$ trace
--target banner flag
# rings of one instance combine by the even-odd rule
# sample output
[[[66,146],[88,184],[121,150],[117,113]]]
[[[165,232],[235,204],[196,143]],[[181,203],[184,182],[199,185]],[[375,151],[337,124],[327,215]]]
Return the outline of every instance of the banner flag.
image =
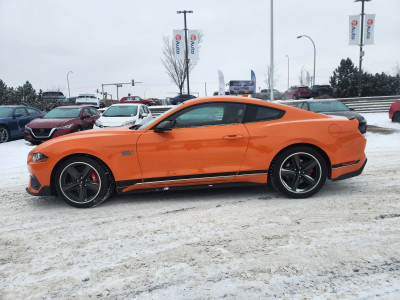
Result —
[[[218,70],[218,76],[219,84],[218,95],[225,95],[225,86],[224,77],[222,71]]]
[[[185,45],[184,40],[185,42],[184,35],[184,30],[173,30],[173,35],[174,53],[175,59],[184,61],[183,60],[185,59]]]
[[[349,16],[349,45],[360,45],[360,15],[352,15],[354,16]]]
[[[189,50],[188,54],[188,58],[194,60],[198,60],[199,58],[199,50],[198,37],[199,33],[198,30],[188,30],[188,46]]]
[[[255,74],[253,70],[251,70],[251,81],[253,81],[253,93],[256,93],[257,89],[256,91],[256,78]]]
[[[365,22],[364,31],[363,44],[366,45],[373,45],[374,43],[374,38],[375,18],[375,14],[368,14],[366,15],[365,16]]]

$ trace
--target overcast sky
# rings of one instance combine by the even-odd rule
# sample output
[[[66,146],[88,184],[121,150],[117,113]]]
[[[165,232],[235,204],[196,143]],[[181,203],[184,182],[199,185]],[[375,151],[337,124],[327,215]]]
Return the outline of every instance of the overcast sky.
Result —
[[[176,14],[177,10],[194,10],[187,18],[188,28],[202,30],[204,35],[198,64],[191,74],[190,81],[192,94],[204,96],[206,82],[208,96],[218,89],[217,69],[222,71],[226,80],[250,80],[250,70],[254,69],[257,79],[257,87],[265,88],[265,74],[270,57],[270,0],[251,0],[245,1],[229,0],[199,0],[195,1],[185,0],[154,1],[116,0],[0,0],[0,78],[9,86],[16,87],[29,80],[35,89],[44,91],[59,89],[68,97],[67,72],[74,71],[69,75],[71,96],[81,93],[92,93],[101,88],[101,83],[130,82],[131,78],[144,83],[134,87],[127,85],[119,89],[120,98],[130,93],[134,95],[163,98],[175,96],[178,90],[170,81],[161,63],[163,35],[171,37],[173,29],[183,29],[183,15]],[[314,40],[317,49],[316,72],[316,84],[328,83],[330,77],[342,58],[350,57],[358,67],[359,47],[348,45],[348,16],[361,13],[361,4],[352,0],[274,0],[274,50],[277,82],[276,86],[281,92],[287,89],[287,54],[290,58],[290,85],[300,84],[298,78],[302,66],[312,74],[313,66],[313,45],[307,38],[297,39],[297,35],[308,35]],[[393,69],[400,61],[400,0],[374,0],[366,3],[365,13],[376,13],[375,45],[365,46],[366,55],[363,64],[364,70],[374,73],[379,72],[393,73]],[[116,99],[116,87],[107,87],[107,91]]]

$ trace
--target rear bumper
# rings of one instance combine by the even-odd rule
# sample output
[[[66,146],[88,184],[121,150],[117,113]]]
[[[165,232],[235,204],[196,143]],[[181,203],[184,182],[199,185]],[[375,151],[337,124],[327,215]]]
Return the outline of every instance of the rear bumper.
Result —
[[[335,181],[342,180],[354,177],[360,175],[363,171],[364,168],[367,162],[367,158],[365,158],[364,162],[359,169],[345,173],[335,178],[332,178],[332,181]]]

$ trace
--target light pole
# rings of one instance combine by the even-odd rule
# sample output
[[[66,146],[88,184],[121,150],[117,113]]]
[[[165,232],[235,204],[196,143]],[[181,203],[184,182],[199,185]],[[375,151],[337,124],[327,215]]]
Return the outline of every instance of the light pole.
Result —
[[[186,68],[187,86],[188,99],[190,99],[189,79],[189,64],[188,53],[187,34],[188,28],[187,30],[186,14],[189,13],[193,13],[193,11],[189,10],[191,11],[182,10],[184,11],[177,11],[177,14],[179,14],[183,13],[184,15],[184,22],[185,40],[185,54]]]
[[[289,88],[289,56],[288,55],[284,55],[287,57],[288,63],[288,90]]]
[[[273,101],[274,99],[274,91],[273,93],[274,87],[274,56],[273,49],[274,51],[273,40],[273,0],[271,0],[270,5],[271,3],[270,10],[270,56],[270,100]]]
[[[69,78],[69,74],[74,72],[72,71],[68,71],[67,76],[68,90],[68,94],[70,99],[70,93]]]
[[[358,96],[361,97],[361,86],[362,68],[362,62],[364,53],[363,52],[363,40],[364,22],[364,15],[365,17],[364,10],[364,5],[365,1],[372,1],[370,0],[356,0],[353,2],[362,2],[361,21],[361,32],[360,47],[359,66],[358,85]]]
[[[314,41],[308,36],[306,35],[302,35],[297,37],[298,39],[303,37],[307,37],[312,43],[314,48],[314,64],[313,79],[313,85],[315,85],[315,73],[316,57],[316,49]]]

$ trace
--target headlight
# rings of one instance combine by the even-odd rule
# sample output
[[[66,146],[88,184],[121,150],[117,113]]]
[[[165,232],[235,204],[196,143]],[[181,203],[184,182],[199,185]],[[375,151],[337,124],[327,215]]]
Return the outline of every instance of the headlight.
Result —
[[[33,153],[32,156],[32,158],[35,163],[44,162],[48,160],[50,158],[45,155],[41,153]]]
[[[103,126],[102,122],[100,120],[96,120],[95,122],[95,126],[102,128]]]
[[[58,130],[62,130],[71,128],[73,125],[74,124],[70,124],[62,126],[55,128]]]
[[[124,122],[121,126],[135,125],[135,122],[137,121],[133,120],[129,120],[131,121]]]

